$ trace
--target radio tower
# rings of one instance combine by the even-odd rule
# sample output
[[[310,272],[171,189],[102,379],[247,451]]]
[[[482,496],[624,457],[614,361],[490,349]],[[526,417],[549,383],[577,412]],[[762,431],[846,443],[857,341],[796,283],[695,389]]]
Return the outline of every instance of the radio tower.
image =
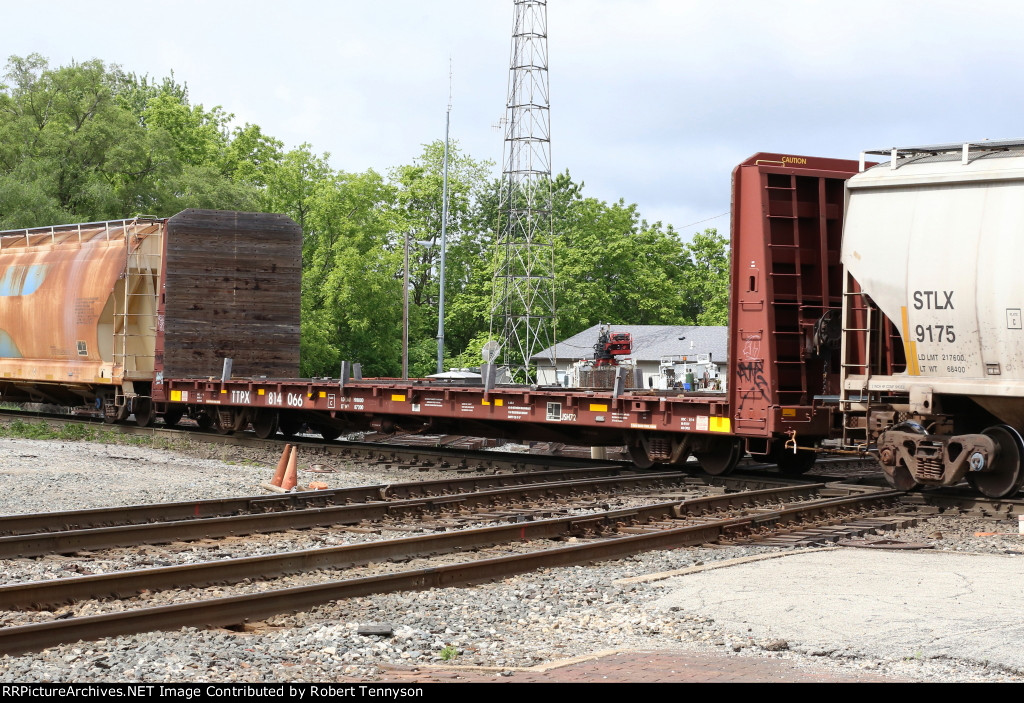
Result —
[[[500,365],[508,367],[517,380],[535,381],[529,362],[533,355],[555,344],[556,333],[553,242],[549,97],[546,0],[514,0],[515,14],[512,40],[497,243],[497,266],[491,312],[491,337],[500,329],[501,355]]]

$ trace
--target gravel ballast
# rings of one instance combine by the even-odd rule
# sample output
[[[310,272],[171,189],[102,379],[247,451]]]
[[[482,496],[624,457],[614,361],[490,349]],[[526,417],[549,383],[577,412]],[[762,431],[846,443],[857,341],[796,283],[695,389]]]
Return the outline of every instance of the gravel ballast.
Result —
[[[975,635],[992,639],[982,652],[962,650],[935,632],[949,620],[905,616],[907,607],[888,592],[877,595],[879,606],[860,619],[849,614],[856,594],[835,593],[842,583],[827,571],[828,557],[817,555],[819,577],[785,588],[788,570],[814,555],[836,554],[835,567],[857,579],[856,551],[841,550],[803,555],[781,548],[737,546],[653,552],[602,564],[545,570],[481,586],[373,596],[335,602],[301,613],[277,616],[239,631],[187,628],[59,646],[42,652],[0,659],[0,681],[146,682],[327,681],[387,679],[380,666],[450,664],[504,668],[526,667],[617,648],[702,650],[785,659],[794,664],[926,681],[999,681],[1024,679],[1013,658],[999,655],[1016,634],[1004,629],[980,627]],[[269,479],[278,458],[260,450],[186,443],[163,449],[133,442],[121,444],[1,439],[0,446],[0,513],[11,514],[259,494],[258,484]],[[1024,547],[1015,534],[974,537],[974,532],[1016,532],[1016,525],[936,517],[889,537],[929,543],[939,549],[958,552],[961,587],[967,588],[977,559],[997,558],[1015,563]],[[300,473],[300,486],[314,479],[338,487],[440,478],[451,474],[391,469],[317,457],[336,473]],[[832,600],[802,599],[813,610],[802,616],[820,621],[813,633],[795,626],[795,615],[753,607],[759,588],[778,604],[787,592],[831,589]],[[6,561],[4,582],[69,576],[67,557]],[[967,591],[942,608],[959,607],[961,626],[990,599]],[[902,624],[890,639],[872,638],[872,627],[884,627],[887,598]],[[252,538],[278,549],[305,548],[293,538],[265,535]],[[153,559],[154,546],[125,568],[138,567]],[[725,586],[725,573],[733,574],[746,586]],[[389,635],[359,634],[370,624]],[[662,577],[682,569],[693,569],[693,575]],[[913,552],[913,559],[928,560],[927,552]],[[318,539],[336,541],[327,530]],[[899,563],[885,567],[901,574]]]

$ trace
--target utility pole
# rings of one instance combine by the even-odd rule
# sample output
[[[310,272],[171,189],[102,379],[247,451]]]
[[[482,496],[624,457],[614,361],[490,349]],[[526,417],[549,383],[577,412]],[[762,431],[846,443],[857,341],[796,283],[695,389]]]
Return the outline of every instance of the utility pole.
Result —
[[[514,0],[515,9],[505,123],[505,141],[496,252],[497,266],[491,310],[490,334],[501,341],[501,363],[522,381],[535,381],[529,362],[534,354],[556,344],[554,248],[553,244],[549,90],[546,0]]]
[[[446,117],[445,146],[443,164],[442,218],[441,227],[441,239],[439,289],[439,312],[437,340],[438,344],[437,359],[437,374],[444,373],[444,337],[445,303],[446,242],[446,234],[448,218],[448,173],[450,118],[452,106],[452,75],[450,62],[449,87],[449,99]]]
[[[404,237],[404,256],[403,279],[403,314],[402,379],[407,381],[408,377],[408,356],[409,334],[409,234],[406,230]]]

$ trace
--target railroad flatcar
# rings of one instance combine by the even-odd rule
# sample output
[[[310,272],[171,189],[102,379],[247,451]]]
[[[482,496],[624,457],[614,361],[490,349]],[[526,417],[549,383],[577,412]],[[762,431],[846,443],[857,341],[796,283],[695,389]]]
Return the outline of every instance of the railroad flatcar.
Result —
[[[840,377],[838,315],[845,297],[841,255],[845,181],[858,172],[859,162],[763,153],[749,158],[734,171],[730,365],[729,394],[679,390],[611,389],[486,385],[432,379],[375,381],[349,378],[282,381],[235,378],[227,380],[174,378],[166,382],[170,401],[194,407],[217,405],[220,412],[254,412],[264,419],[258,431],[277,423],[289,431],[305,422],[330,438],[347,429],[395,429],[598,445],[625,445],[638,466],[684,462],[693,454],[709,474],[728,473],[747,452],[776,462],[786,473],[798,474],[812,467],[818,443],[835,435]]]
[[[144,218],[0,232],[0,396],[7,400],[43,402],[70,405],[93,404],[111,422],[133,415],[139,424],[148,425],[157,414],[174,425],[189,408],[164,403],[163,379],[174,376],[197,377],[220,376],[226,358],[231,358],[235,374],[298,376],[301,229],[286,216],[253,213],[187,210],[167,219]],[[217,413],[200,409],[194,413],[201,425],[215,424]]]

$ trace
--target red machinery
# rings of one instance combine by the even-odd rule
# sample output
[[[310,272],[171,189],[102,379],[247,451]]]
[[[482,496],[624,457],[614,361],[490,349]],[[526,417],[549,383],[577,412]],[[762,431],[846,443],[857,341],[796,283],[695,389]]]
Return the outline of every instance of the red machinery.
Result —
[[[630,333],[622,332],[611,332],[608,327],[602,327],[597,344],[594,345],[594,367],[611,366],[618,366],[618,356],[628,356],[632,351],[632,339]]]

